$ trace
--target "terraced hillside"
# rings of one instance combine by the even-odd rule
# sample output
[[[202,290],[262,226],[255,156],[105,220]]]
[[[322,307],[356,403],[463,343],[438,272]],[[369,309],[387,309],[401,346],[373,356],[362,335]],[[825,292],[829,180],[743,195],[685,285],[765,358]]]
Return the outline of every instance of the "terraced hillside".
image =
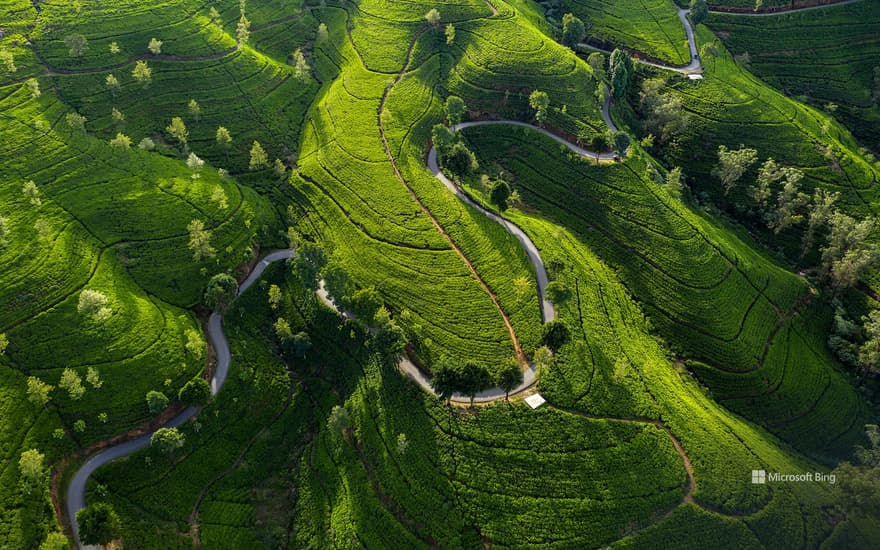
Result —
[[[880,111],[877,104],[880,99],[880,70],[880,39],[876,30],[880,24],[880,5],[874,2],[857,2],[850,4],[793,14],[782,14],[770,17],[747,17],[717,14],[712,15],[709,24],[730,51],[737,55],[748,53],[750,59],[749,68],[753,73],[791,96],[800,98],[821,108],[833,109],[830,114],[845,124],[865,146],[880,154]]]
[[[804,282],[751,250],[744,242],[694,214],[642,176],[644,165],[635,159],[624,165],[594,165],[590,159],[573,160],[548,139],[533,132],[493,125],[470,128],[464,131],[486,170],[505,172],[525,201],[524,210],[556,222],[620,272],[621,279],[666,340],[694,363],[696,372],[719,401],[807,451],[828,456],[843,452],[859,438],[866,413],[847,379],[830,367],[834,362],[822,348],[821,325],[808,305],[813,297]],[[589,279],[563,271],[565,283],[579,294]],[[586,371],[576,383],[587,399],[594,387]],[[592,370],[598,365],[620,354],[591,354]],[[588,343],[593,323],[585,318],[581,323]],[[554,256],[570,269],[570,252]],[[812,428],[819,423],[827,428],[820,433]],[[797,368],[796,376],[785,372]],[[532,222],[523,220],[527,231]],[[480,194],[478,184],[470,189]]]
[[[666,150],[666,160],[670,165],[687,166],[689,174],[695,176],[696,188],[716,196],[721,196],[721,183],[711,173],[718,160],[717,149],[719,145],[752,147],[757,150],[761,161],[771,157],[785,165],[796,167],[804,172],[804,191],[809,193],[817,187],[840,193],[839,206],[851,214],[862,217],[876,214],[878,201],[876,182],[880,176],[880,171],[860,149],[856,141],[845,127],[826,114],[786,97],[737,65],[730,54],[722,48],[717,56],[704,62],[704,80],[696,81],[674,78],[669,81],[670,88],[681,100],[684,112],[689,115],[688,124],[675,146]],[[727,202],[741,204],[745,210],[750,203],[746,185],[741,185],[732,190]],[[716,40],[706,28],[699,28],[698,41],[705,44]],[[760,128],[761,132],[743,131],[748,128]]]
[[[109,503],[121,519],[110,537],[130,548],[671,548],[814,548],[870,539],[877,526],[828,483],[752,483],[752,471],[827,474],[865,441],[864,425],[875,420],[869,402],[826,350],[829,306],[823,293],[732,225],[665,193],[651,175],[667,171],[634,140],[628,150],[593,157],[570,142],[606,142],[614,122],[638,135],[640,121],[622,98],[603,105],[608,77],[556,41],[537,4],[519,0],[199,1],[0,1],[2,54],[0,80],[0,136],[0,187],[0,426],[0,547],[37,548],[57,531],[69,543],[90,542],[88,525],[71,528],[86,483],[86,504]],[[743,70],[720,47],[699,82],[674,77],[665,88],[680,97],[694,121],[676,148],[656,150],[664,161],[685,166],[697,189],[711,189],[711,157],[718,143],[748,143],[807,172],[809,183],[843,191],[846,210],[864,216],[876,208],[876,171],[844,128],[812,108],[796,103]],[[678,9],[672,2],[576,2],[605,42],[672,65],[692,63]],[[442,376],[477,373],[482,387],[506,384],[512,370],[536,370],[538,382],[509,396],[500,388],[483,407],[448,403]],[[476,153],[460,175],[441,157],[446,177],[431,163],[444,135],[435,125],[455,123],[447,98],[464,100],[463,117],[491,122],[446,136]],[[254,283],[240,294],[204,292],[217,273]],[[207,378],[219,393],[203,401],[178,392],[194,378]],[[503,178],[515,192],[500,210],[489,188]],[[93,471],[82,465],[101,448],[120,458]],[[539,391],[547,402],[534,411],[521,398]],[[839,152],[832,164],[816,147],[830,144]],[[536,109],[535,91],[545,91],[548,105]],[[699,44],[714,40],[707,28],[699,28]],[[32,449],[45,455],[36,469]]]

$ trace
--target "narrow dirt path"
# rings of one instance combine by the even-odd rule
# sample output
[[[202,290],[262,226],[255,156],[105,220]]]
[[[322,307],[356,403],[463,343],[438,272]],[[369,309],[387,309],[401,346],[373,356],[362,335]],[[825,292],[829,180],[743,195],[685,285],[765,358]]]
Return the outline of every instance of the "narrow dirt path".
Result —
[[[395,86],[401,81],[411,64],[412,54],[419,39],[428,29],[427,27],[417,33],[413,39],[407,51],[403,65],[396,77],[384,90],[377,113],[378,126],[383,147],[387,157],[397,178],[423,213],[431,222],[437,231],[441,233],[465,264],[471,273],[491,300],[500,314],[507,329],[516,354],[520,361],[525,363],[526,359],[510,320],[493,291],[478,273],[473,265],[461,249],[421,200],[403,176],[400,171],[386,135],[383,118],[388,98]]]

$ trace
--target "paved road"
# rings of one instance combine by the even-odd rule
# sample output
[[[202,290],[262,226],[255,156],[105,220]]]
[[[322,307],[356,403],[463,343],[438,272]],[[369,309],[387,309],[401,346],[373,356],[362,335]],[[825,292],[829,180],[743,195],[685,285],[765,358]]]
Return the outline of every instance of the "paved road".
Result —
[[[689,9],[682,9],[678,11],[678,15],[684,27],[688,41],[691,59],[690,63],[684,66],[678,66],[659,63],[638,59],[637,62],[647,65],[684,74],[698,74],[702,72],[702,67],[697,47],[693,28],[687,17],[690,11]],[[579,46],[609,54],[612,52],[591,45],[586,43],[581,43]]]
[[[84,548],[78,537],[78,526],[75,518],[76,512],[85,507],[86,503],[85,494],[88,479],[100,467],[114,460],[125,457],[149,446],[153,431],[144,435],[104,450],[89,458],[74,475],[69,485],[67,495],[67,504],[68,516],[76,541],[80,548]],[[211,386],[212,395],[216,395],[222,387],[228,375],[231,355],[228,343],[222,328],[222,316],[214,312],[209,319],[208,334],[216,353],[216,364]],[[260,277],[267,266],[274,262],[291,258],[293,254],[291,250],[281,250],[270,253],[257,264],[239,288],[239,295],[249,288]],[[181,425],[198,414],[200,408],[190,407],[166,423],[163,427],[173,428]]]
[[[464,191],[445,176],[439,167],[436,150],[432,146],[427,157],[427,165],[437,179],[454,194],[466,203],[472,206],[486,216],[500,224],[510,233],[518,239],[525,250],[536,272],[539,294],[542,306],[542,317],[545,323],[554,320],[556,315],[553,305],[546,297],[546,287],[549,282],[544,264],[537,248],[521,228],[472,200]],[[450,128],[455,132],[470,127],[490,125],[505,125],[525,127],[548,136],[580,156],[591,159],[612,160],[616,157],[613,153],[599,153],[588,150],[570,142],[542,128],[520,121],[502,119],[498,120],[475,121],[461,123]],[[436,395],[431,385],[431,379],[406,358],[399,363],[400,370],[426,390]],[[481,392],[475,396],[474,402],[483,403],[505,398],[505,392],[500,388],[495,387]],[[531,364],[523,374],[524,378],[522,383],[511,391],[512,396],[532,386],[536,381],[535,367]],[[454,394],[451,400],[455,402],[469,402],[471,397],[460,394]],[[603,113],[610,127],[614,129],[607,112],[607,101]]]

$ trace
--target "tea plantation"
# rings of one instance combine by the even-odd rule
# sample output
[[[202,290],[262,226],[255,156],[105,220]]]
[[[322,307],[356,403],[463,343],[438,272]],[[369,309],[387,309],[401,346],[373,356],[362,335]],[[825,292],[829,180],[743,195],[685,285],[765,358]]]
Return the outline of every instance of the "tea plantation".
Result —
[[[878,211],[874,84],[876,7],[872,2],[754,17],[754,2],[710,2],[707,23],[695,27],[699,59],[691,58],[689,6],[667,0],[407,0],[150,0],[0,0],[0,519],[0,548],[54,549],[97,544],[118,548],[871,548],[880,544],[877,493],[878,266],[874,217]],[[781,232],[761,224],[752,184],[769,158],[804,175],[784,190],[781,175],[770,183],[771,203],[797,210]],[[724,190],[721,147],[757,150],[731,190]],[[811,209],[817,189],[840,194],[829,213]],[[813,4],[765,0],[759,13]],[[76,473],[85,471],[85,508],[78,513]],[[811,482],[782,481],[775,474],[808,474]],[[120,457],[91,471],[99,452]],[[584,23],[584,34],[571,43],[572,21]],[[534,410],[523,398],[539,394],[546,402]],[[800,252],[808,223],[815,246]],[[447,130],[465,119],[492,123]]]
[[[749,53],[749,69],[756,75],[791,96],[826,110],[845,124],[862,143],[876,153],[880,152],[880,111],[877,104],[880,91],[877,67],[880,62],[880,39],[876,30],[880,24],[880,5],[874,2],[859,2],[800,13],[775,15],[771,17],[748,17],[714,14],[708,24],[722,39],[726,47],[738,55]]]

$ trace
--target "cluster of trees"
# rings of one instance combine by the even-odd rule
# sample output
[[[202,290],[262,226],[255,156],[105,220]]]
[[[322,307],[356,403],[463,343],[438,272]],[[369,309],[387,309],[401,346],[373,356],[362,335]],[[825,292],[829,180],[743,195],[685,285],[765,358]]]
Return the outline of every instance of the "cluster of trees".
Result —
[[[460,135],[450,129],[460,123],[467,112],[467,108],[463,100],[456,96],[449,96],[445,103],[446,118],[450,128],[439,123],[432,128],[432,142],[437,152],[439,164],[452,175],[455,180],[460,182],[462,178],[476,171],[479,166],[474,154],[461,139]]]
[[[838,498],[838,503],[842,510],[848,518],[859,518],[866,519],[880,517],[880,428],[875,424],[865,425],[867,439],[869,443],[868,447],[857,447],[854,463],[844,462],[833,471],[836,482],[833,486]]]
[[[432,372],[432,386],[435,392],[442,398],[449,400],[454,393],[461,393],[470,397],[471,406],[477,394],[494,386],[502,388],[506,395],[524,381],[522,368],[518,360],[512,359],[500,368],[493,376],[486,367],[473,361],[468,361],[461,363],[444,356],[433,365]]]
[[[871,218],[859,220],[837,210],[834,205],[840,196],[836,193],[831,194],[819,188],[810,196],[800,190],[804,174],[799,169],[781,165],[770,157],[759,166],[754,185],[747,188],[747,194],[752,198],[763,223],[777,234],[788,228],[806,224],[802,241],[802,257],[814,247],[817,235],[821,232],[827,236],[824,246],[820,247],[822,275],[836,292],[855,286],[863,275],[880,262],[880,252],[868,241],[875,228],[875,220]],[[722,145],[718,149],[719,164],[713,169],[713,174],[721,181],[726,195],[735,188],[746,174],[758,161],[758,151],[744,146],[734,150]]]
[[[675,94],[663,91],[666,83],[665,79],[658,77],[647,79],[643,82],[639,93],[640,99],[639,106],[646,132],[651,136],[651,144],[665,145],[678,138],[691,122],[689,116],[683,111],[681,98]]]
[[[387,362],[394,362],[403,351],[406,343],[406,336],[386,307],[379,291],[373,287],[356,288],[350,277],[338,263],[330,260],[329,256],[319,244],[306,241],[295,246],[296,255],[292,263],[294,272],[309,292],[313,293],[319,289],[320,281],[324,280],[324,289],[336,307],[349,313],[351,317],[369,331],[371,336],[368,344],[372,350]]]
[[[115,510],[109,503],[97,502],[79,510],[76,514],[76,519],[78,526],[78,531],[81,542],[88,545],[107,545],[121,535],[121,522]],[[65,539],[63,549],[70,546]]]
[[[693,25],[698,25],[705,21],[709,16],[709,9],[706,0],[690,0],[689,5],[690,12],[689,16]]]
[[[835,301],[835,314],[831,332],[828,338],[828,345],[842,362],[850,366],[862,369],[866,372],[874,374],[880,374],[880,310],[875,310],[862,317],[862,326],[853,320],[839,301]]]

